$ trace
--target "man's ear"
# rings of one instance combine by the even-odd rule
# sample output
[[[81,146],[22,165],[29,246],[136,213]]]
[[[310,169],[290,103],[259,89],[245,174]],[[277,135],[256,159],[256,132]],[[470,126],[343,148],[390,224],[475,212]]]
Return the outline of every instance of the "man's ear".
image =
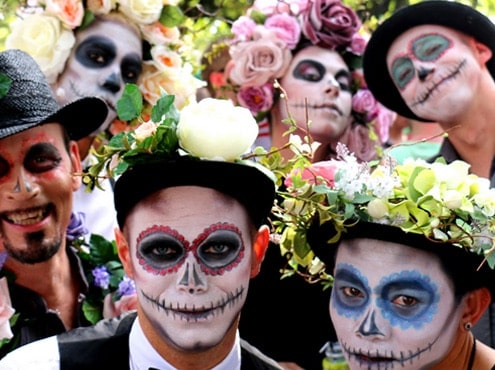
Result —
[[[491,293],[487,288],[483,287],[470,292],[464,297],[465,303],[465,309],[463,314],[461,318],[461,325],[463,330],[465,324],[468,323],[474,326],[479,320],[483,314],[489,306],[491,302]]]
[[[79,150],[75,141],[69,141],[69,157],[71,162],[72,180],[72,190],[77,191],[80,187],[82,183],[82,177],[80,174],[82,171],[82,165],[79,153]]]
[[[251,267],[251,273],[250,277],[253,278],[258,275],[263,260],[267,249],[269,245],[269,237],[270,233],[267,225],[262,225],[256,234],[253,244],[253,249]]]
[[[477,41],[473,38],[472,37],[470,42],[475,51],[475,55],[481,65],[486,65],[487,62],[491,59],[493,54],[491,49],[487,46]]]
[[[123,266],[124,270],[126,274],[129,278],[133,279],[133,274],[130,256],[129,246],[121,230],[117,228],[115,230],[115,239],[117,247],[118,254]]]

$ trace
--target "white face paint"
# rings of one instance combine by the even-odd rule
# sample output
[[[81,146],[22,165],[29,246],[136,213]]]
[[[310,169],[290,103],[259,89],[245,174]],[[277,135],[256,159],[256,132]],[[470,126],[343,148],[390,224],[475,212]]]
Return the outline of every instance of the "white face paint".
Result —
[[[298,125],[305,133],[308,117],[311,121],[310,132],[313,139],[323,144],[336,142],[342,135],[351,122],[352,99],[351,86],[351,75],[349,69],[343,59],[337,52],[314,46],[309,46],[298,52],[294,57],[285,75],[280,82],[288,97],[289,112],[287,112],[286,101],[282,100],[278,103],[280,108],[283,120],[292,114]]]
[[[368,239],[355,239],[342,242],[336,257],[335,280],[330,303],[330,314],[339,340],[352,370],[361,369],[374,370],[395,369],[408,370],[429,369],[447,355],[453,343],[463,310],[455,301],[453,284],[442,269],[438,257],[425,251],[395,243]]]
[[[229,330],[235,330],[238,317],[246,298],[251,273],[252,243],[248,216],[244,207],[235,200],[211,189],[191,186],[183,186],[161,190],[153,194],[137,205],[127,219],[126,226],[130,248],[131,263],[140,306],[157,335],[171,346],[186,351],[204,350],[217,345]]]
[[[97,19],[88,28],[78,31],[76,35],[76,43],[67,62],[66,67],[53,88],[59,102],[64,105],[82,97],[91,96],[97,96],[103,98],[109,107],[109,113],[102,128],[106,128],[116,117],[116,102],[122,95],[125,83],[135,83],[141,71],[142,65],[142,46],[141,39],[131,27],[115,20],[105,20]]]
[[[466,110],[466,106],[472,101],[478,87],[478,80],[485,77],[480,73],[481,67],[468,43],[468,37],[459,32],[445,27],[433,25],[425,25],[412,28],[400,35],[392,44],[387,54],[387,64],[390,75],[406,104],[417,116],[434,121],[447,122],[457,117]]]

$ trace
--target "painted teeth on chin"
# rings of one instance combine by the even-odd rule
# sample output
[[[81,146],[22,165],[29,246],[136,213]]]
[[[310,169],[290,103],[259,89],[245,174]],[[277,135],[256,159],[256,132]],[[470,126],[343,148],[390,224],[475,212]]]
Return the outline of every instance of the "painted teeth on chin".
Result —
[[[45,214],[44,209],[40,208],[39,209],[13,213],[7,215],[6,218],[11,223],[19,225],[28,225],[36,223],[42,220]]]

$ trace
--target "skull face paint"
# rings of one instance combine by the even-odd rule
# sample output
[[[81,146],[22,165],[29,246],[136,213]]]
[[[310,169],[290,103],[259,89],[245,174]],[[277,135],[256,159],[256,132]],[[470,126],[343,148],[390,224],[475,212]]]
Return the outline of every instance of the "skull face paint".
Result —
[[[140,307],[156,332],[171,345],[186,351],[210,348],[216,345],[225,337],[225,333],[233,328],[246,298],[251,272],[253,253],[251,248],[253,232],[246,210],[239,202],[212,189],[190,186],[181,186],[161,190],[140,201],[126,220],[125,230],[129,241],[133,241],[129,246],[133,277],[136,285]]]
[[[337,255],[334,284],[330,304],[330,314],[340,341],[351,369],[427,369],[441,360],[449,351],[459,324],[461,309],[455,301],[453,283],[443,271],[438,258],[430,253],[400,244],[369,239],[355,239],[342,242]]]
[[[58,101],[64,105],[80,98],[88,96],[98,96],[105,100],[109,108],[109,112],[106,120],[101,129],[106,128],[116,117],[116,103],[121,96],[126,83],[136,83],[142,68],[142,45],[141,38],[134,29],[118,20],[112,19],[96,19],[91,25],[77,32],[76,37],[76,42],[63,72],[54,86],[52,86]]]
[[[417,116],[434,121],[446,122],[460,115],[465,109],[466,105],[475,95],[480,78],[485,78],[479,73],[483,67],[477,59],[470,38],[460,32],[446,27],[433,25],[423,25],[409,29],[399,36],[391,45],[387,54],[387,65],[391,77],[405,103]]]

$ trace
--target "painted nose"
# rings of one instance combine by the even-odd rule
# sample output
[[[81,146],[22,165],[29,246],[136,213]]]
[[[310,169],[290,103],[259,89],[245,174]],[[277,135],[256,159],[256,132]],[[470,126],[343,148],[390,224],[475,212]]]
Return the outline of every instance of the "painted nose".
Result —
[[[103,88],[113,93],[116,93],[120,91],[122,81],[118,73],[113,72],[106,78],[103,84]]]
[[[197,263],[189,261],[186,261],[182,275],[179,277],[178,286],[179,289],[184,290],[191,294],[193,294],[205,291],[207,289],[207,285],[206,278]]]
[[[359,333],[365,337],[374,336],[384,336],[384,334],[378,327],[375,316],[375,312],[374,310],[372,311],[367,313],[360,325],[358,329],[358,333]]]
[[[38,188],[36,185],[25,172],[21,169],[18,174],[14,175],[13,176],[12,180],[6,189],[9,198],[12,199],[29,198],[35,196],[38,192]]]
[[[434,68],[430,68],[420,67],[417,71],[418,77],[420,81],[425,81],[429,74],[430,75],[434,70]]]

